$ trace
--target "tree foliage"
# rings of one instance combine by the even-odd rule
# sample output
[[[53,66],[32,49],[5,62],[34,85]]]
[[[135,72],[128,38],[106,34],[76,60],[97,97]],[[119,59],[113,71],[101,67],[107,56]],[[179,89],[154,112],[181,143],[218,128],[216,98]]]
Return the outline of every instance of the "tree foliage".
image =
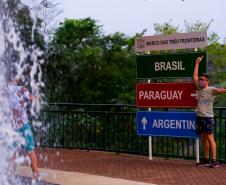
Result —
[[[225,44],[221,44],[217,42],[215,42],[208,46],[209,65],[209,71],[211,78],[212,85],[222,88],[222,87],[226,88],[226,72],[225,74],[226,68],[226,46]],[[224,94],[222,95],[218,95],[215,100],[215,105],[218,106],[226,106],[226,95]]]
[[[172,25],[171,20],[162,24],[160,23],[154,23],[154,28],[156,36],[157,35],[165,35],[172,34],[180,32],[179,30],[179,26],[176,26]]]
[[[46,65],[46,84],[49,101],[66,102],[99,103],[134,103],[135,71],[135,57],[132,51],[132,39],[121,33],[117,33],[110,35],[105,35],[102,33],[101,26],[97,25],[96,21],[90,18],[86,18],[84,19],[68,19],[57,29],[53,39],[48,49],[48,61]]]

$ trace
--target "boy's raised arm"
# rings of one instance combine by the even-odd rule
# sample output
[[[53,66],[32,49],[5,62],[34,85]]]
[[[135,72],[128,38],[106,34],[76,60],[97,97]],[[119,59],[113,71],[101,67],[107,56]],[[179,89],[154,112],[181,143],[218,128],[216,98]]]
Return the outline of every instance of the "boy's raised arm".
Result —
[[[202,57],[198,57],[196,60],[195,67],[194,68],[193,79],[196,85],[198,86],[198,75],[199,65],[204,57],[203,55]]]

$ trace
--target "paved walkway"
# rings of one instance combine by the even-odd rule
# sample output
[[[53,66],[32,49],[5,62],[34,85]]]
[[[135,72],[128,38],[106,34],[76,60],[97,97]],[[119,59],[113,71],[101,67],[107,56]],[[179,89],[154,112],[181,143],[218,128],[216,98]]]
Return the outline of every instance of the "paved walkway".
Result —
[[[197,167],[194,165],[194,161],[178,160],[168,160],[155,157],[153,161],[148,160],[147,157],[110,153],[104,152],[75,150],[57,149],[39,149],[37,150],[39,161],[39,167],[46,169],[53,169],[45,172],[47,174],[52,174],[56,181],[51,181],[51,182],[60,184],[75,185],[77,184],[82,185],[112,185],[110,184],[124,185],[128,184],[133,185],[140,185],[145,183],[161,185],[226,185],[226,165],[221,165],[221,167],[216,169],[211,169],[207,167]],[[67,183],[61,180],[66,179]],[[51,175],[47,175],[49,179]],[[68,182],[71,181],[71,184]]]

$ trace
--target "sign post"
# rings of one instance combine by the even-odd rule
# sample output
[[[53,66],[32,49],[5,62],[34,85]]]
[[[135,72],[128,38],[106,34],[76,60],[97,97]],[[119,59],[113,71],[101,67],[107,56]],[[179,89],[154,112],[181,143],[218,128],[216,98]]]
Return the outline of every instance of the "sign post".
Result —
[[[196,162],[199,163],[200,161],[200,159],[199,152],[200,154],[199,149],[199,138],[196,138]]]
[[[152,136],[149,136],[148,140],[149,138],[149,160],[153,160],[152,149]]]
[[[199,148],[199,143],[200,145],[199,140],[200,142],[199,138],[196,138],[196,163],[199,163],[200,162],[200,158],[199,153],[200,155]],[[197,52],[198,50],[198,48],[195,48],[194,51]],[[204,61],[205,61],[205,60],[204,59]]]
[[[152,149],[152,136],[150,136],[149,135],[148,140],[149,148],[148,146],[149,149],[149,160],[153,160]],[[146,127],[148,123],[148,121],[145,117],[146,123]],[[149,108],[148,111],[151,112],[151,108]]]

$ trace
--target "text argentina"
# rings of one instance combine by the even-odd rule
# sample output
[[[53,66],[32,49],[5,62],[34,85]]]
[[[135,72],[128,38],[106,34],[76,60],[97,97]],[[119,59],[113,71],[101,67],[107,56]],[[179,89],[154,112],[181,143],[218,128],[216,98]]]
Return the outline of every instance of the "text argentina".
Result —
[[[174,129],[191,130],[195,130],[196,128],[195,121],[191,120],[171,120],[165,119],[167,120],[158,119],[154,119],[153,122],[152,128]]]

